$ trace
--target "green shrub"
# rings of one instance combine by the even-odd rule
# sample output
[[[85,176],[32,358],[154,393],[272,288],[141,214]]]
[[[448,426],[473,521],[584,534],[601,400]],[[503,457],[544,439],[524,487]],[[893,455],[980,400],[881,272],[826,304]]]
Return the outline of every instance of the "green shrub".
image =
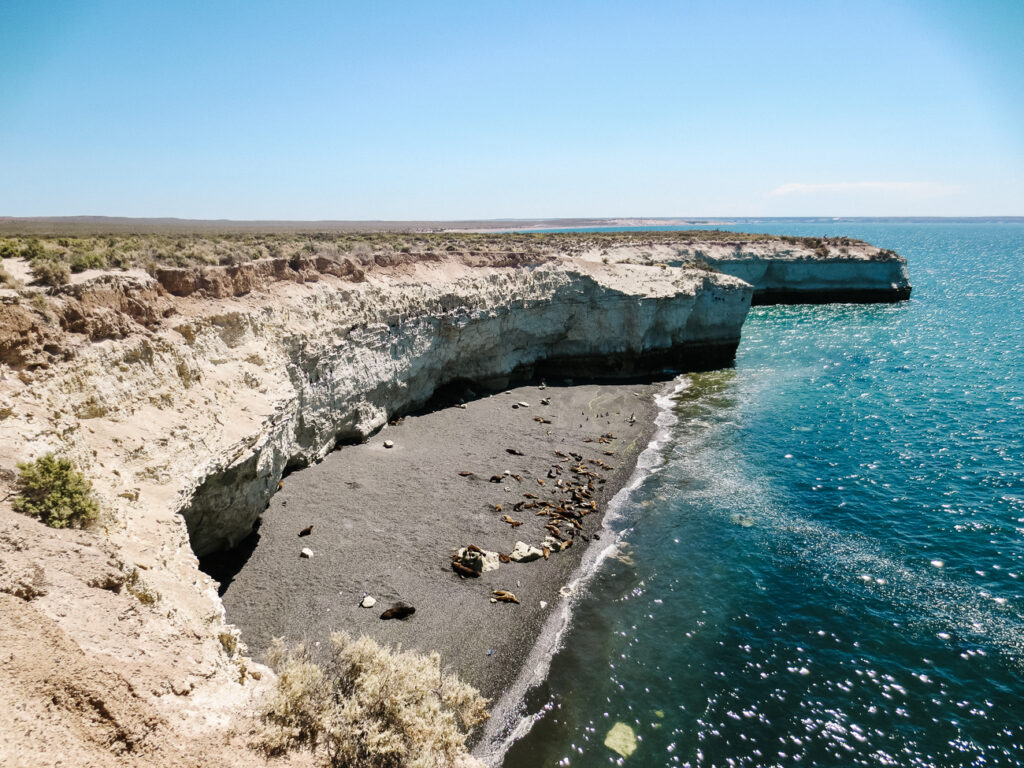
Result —
[[[37,258],[30,263],[30,270],[35,282],[44,285],[55,287],[69,283],[71,272],[68,264],[60,260],[51,258]]]
[[[14,244],[9,241],[0,242],[0,259],[10,258],[14,258],[20,255],[20,251]]]
[[[98,515],[98,505],[92,494],[91,484],[67,459],[55,457],[51,452],[33,461],[18,464],[19,475],[16,482],[16,490],[19,495],[13,502],[13,510],[38,518],[45,524],[53,528],[85,527],[92,523]]]
[[[266,695],[262,715],[263,729],[256,744],[268,754],[280,754],[292,748],[307,748],[320,756],[325,764],[335,767],[398,768],[436,768],[453,765],[466,754],[465,741],[467,731],[487,718],[484,701],[476,690],[452,675],[441,675],[439,655],[389,649],[364,636],[354,640],[344,632],[332,634],[332,656],[326,665],[316,664],[301,646],[289,651],[279,639],[275,640],[267,659],[279,674],[276,686]]]
[[[104,269],[107,265],[104,255],[95,251],[85,253],[76,253],[72,258],[70,264],[70,271],[76,273],[84,271],[88,269]]]
[[[30,261],[45,257],[45,251],[41,242],[37,238],[33,238],[26,241],[21,251],[21,256],[27,260]]]

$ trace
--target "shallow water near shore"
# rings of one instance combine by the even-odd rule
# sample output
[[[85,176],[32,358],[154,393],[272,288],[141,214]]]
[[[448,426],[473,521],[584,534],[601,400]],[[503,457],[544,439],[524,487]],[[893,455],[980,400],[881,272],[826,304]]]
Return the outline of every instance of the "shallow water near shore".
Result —
[[[611,524],[623,531],[622,555],[605,559],[580,600],[546,683],[530,695],[527,707],[543,716],[506,754],[505,768],[545,765],[878,765],[1024,765],[1024,307],[1024,224],[744,224],[742,229],[799,235],[850,235],[906,255],[915,292],[910,302],[895,305],[759,307],[750,312],[734,369],[691,376],[673,401],[676,420],[661,449],[663,465],[632,492]],[[634,730],[637,750],[625,759],[603,743],[618,721]]]

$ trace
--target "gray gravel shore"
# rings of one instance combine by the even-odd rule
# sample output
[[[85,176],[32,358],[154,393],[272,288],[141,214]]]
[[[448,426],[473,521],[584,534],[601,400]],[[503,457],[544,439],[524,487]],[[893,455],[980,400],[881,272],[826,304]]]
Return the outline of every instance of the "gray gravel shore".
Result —
[[[559,606],[560,588],[569,582],[593,533],[598,532],[607,501],[624,485],[653,433],[655,384],[590,384],[574,386],[526,386],[407,418],[384,429],[363,444],[343,447],[318,464],[287,476],[262,519],[254,549],[233,578],[219,572],[228,620],[239,627],[252,655],[260,659],[274,636],[326,651],[331,631],[342,629],[402,647],[439,651],[443,666],[479,688],[484,695],[495,700],[513,683],[551,612]],[[538,508],[514,510],[515,504],[548,501],[557,506],[566,496],[565,483],[593,482],[597,511],[585,516],[571,548],[530,563],[507,562],[477,578],[460,578],[450,567],[453,551],[468,544],[510,554],[517,541],[540,546],[551,518],[536,515]],[[380,614],[396,600],[415,606],[415,614],[404,620],[381,621]],[[492,589],[513,591],[521,603],[490,602]],[[371,610],[359,606],[365,594],[378,601]],[[505,514],[523,523],[515,528],[501,519]],[[596,478],[570,470],[585,467]],[[312,524],[311,534],[300,537],[299,532]],[[313,558],[299,556],[308,546]]]

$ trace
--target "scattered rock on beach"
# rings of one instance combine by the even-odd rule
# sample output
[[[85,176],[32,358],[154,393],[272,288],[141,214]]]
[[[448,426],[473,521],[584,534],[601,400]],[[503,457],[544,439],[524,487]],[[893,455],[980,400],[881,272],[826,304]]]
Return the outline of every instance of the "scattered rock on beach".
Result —
[[[539,559],[543,556],[543,552],[539,549],[529,545],[521,541],[517,541],[515,546],[509,556],[510,560],[514,562],[531,562]]]
[[[414,614],[416,609],[412,606],[403,602],[397,602],[392,605],[380,615],[380,619],[385,620],[396,619],[403,620]]]
[[[308,548],[303,548],[300,553],[300,557],[304,558],[309,559],[313,558],[313,554],[314,554],[312,550]]]
[[[383,446],[388,449],[394,447],[394,442],[390,440],[386,440],[383,442]]]
[[[371,596],[367,595],[363,597],[363,598],[360,604],[361,607],[366,608],[371,608],[375,605],[377,601]]]
[[[523,402],[521,401],[515,404],[520,408],[526,408],[530,407],[529,403]]]
[[[463,566],[479,573],[488,572],[498,569],[500,560],[497,552],[486,551],[474,546],[460,548],[456,553],[454,559]]]

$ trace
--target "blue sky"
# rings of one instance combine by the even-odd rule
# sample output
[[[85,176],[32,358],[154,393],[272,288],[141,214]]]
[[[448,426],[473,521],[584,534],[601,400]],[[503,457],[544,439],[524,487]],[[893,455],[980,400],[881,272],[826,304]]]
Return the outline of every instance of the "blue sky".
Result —
[[[1021,0],[804,2],[398,2],[61,2],[2,0],[0,15],[0,215],[106,215],[257,219],[424,219],[589,216],[864,215],[1024,215],[1024,4]]]

